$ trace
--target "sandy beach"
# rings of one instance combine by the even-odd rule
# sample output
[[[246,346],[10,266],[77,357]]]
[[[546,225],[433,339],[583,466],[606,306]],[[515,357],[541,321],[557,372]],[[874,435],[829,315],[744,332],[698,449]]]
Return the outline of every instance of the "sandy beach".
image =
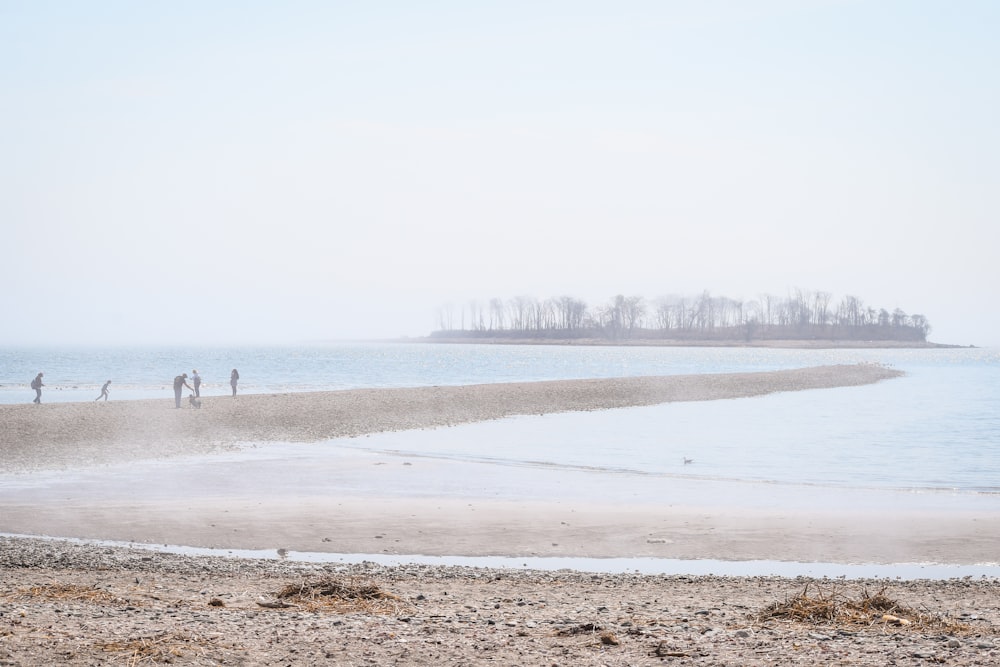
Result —
[[[644,576],[420,566],[339,565],[183,556],[89,542],[99,540],[290,552],[672,558],[686,559],[976,563],[991,561],[1000,550],[998,517],[970,514],[941,517],[889,508],[858,512],[757,511],[743,507],[711,512],[702,507],[646,507],[615,503],[510,503],[435,497],[358,496],[336,487],[321,496],[271,490],[268,479],[253,480],[257,496],[186,482],[183,468],[253,443],[313,443],[380,432],[442,427],[512,416],[718,399],[866,384],[892,379],[900,373],[870,364],[760,373],[205,398],[202,409],[173,409],[172,396],[160,401],[0,406],[2,470],[0,533],[80,538],[83,543],[0,536],[0,665],[79,664],[468,664],[694,664],[759,665],[784,664],[996,664],[1000,615],[997,580],[831,582],[770,577]],[[892,603],[825,619],[801,614],[761,615],[768,607],[806,592],[805,602],[849,606],[883,589]],[[370,599],[341,593],[284,602],[277,596],[284,586],[330,580],[367,583],[381,592]],[[347,475],[422,475],[420,465],[375,465],[360,455],[337,462]]]

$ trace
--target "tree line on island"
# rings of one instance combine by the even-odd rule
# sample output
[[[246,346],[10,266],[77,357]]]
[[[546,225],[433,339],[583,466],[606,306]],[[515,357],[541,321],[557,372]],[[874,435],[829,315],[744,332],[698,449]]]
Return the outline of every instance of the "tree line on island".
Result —
[[[572,340],[579,339],[710,341],[797,340],[891,341],[925,342],[932,327],[925,316],[917,314],[910,315],[899,308],[892,310],[868,306],[858,297],[848,295],[835,302],[829,292],[795,289],[786,297],[763,295],[755,299],[745,300],[712,295],[707,291],[693,297],[665,296],[648,302],[644,297],[617,295],[606,302],[592,306],[575,297],[564,296],[541,299],[525,296],[484,301],[474,300],[459,306],[448,304],[438,309],[438,329],[431,334],[431,338]]]

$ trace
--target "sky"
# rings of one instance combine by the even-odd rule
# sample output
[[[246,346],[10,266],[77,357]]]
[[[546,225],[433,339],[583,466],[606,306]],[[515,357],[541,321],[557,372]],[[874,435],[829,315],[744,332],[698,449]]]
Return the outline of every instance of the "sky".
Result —
[[[441,307],[496,298],[574,296],[597,306],[617,294],[645,296],[710,294],[748,300],[802,290],[860,297],[865,305],[927,316],[933,342],[1000,346],[1000,309],[996,305],[1000,243],[1000,4],[992,0],[735,0],[427,2],[239,1],[0,1],[0,344],[239,344],[426,335],[437,327]]]

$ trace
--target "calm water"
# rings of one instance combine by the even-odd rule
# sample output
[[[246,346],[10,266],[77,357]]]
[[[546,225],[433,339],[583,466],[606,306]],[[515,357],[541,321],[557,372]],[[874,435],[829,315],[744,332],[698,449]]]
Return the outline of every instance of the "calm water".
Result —
[[[676,404],[622,410],[519,418],[439,430],[389,434],[337,442],[338,448],[469,464],[477,473],[461,479],[444,476],[429,485],[436,494],[466,495],[487,489],[495,496],[552,498],[573,489],[596,489],[656,502],[658,488],[686,485],[708,497],[735,484],[767,485],[773,498],[820,499],[832,492],[844,503],[844,489],[888,493],[911,504],[915,493],[936,506],[954,502],[980,504],[988,511],[997,509],[1000,491],[1000,349],[913,350],[802,350],[383,344],[346,344],[315,346],[234,348],[0,349],[0,403],[29,403],[34,396],[27,384],[40,369],[45,372],[44,402],[92,401],[105,379],[113,379],[111,399],[158,397],[172,403],[171,380],[176,374],[198,368],[205,381],[203,394],[228,394],[229,370],[240,368],[242,392],[253,393],[380,387],[419,386],[624,376],[756,371],[829,364],[867,362],[887,364],[907,372],[905,377],[869,386],[779,394],[748,399]],[[269,456],[297,456],[291,448],[266,450]]]

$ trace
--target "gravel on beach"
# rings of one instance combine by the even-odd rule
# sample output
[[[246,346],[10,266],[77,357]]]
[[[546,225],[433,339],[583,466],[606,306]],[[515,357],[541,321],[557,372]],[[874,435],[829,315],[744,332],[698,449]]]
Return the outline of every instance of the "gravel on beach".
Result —
[[[174,555],[130,548],[61,541],[0,537],[0,665],[324,665],[693,665],[762,666],[766,665],[961,666],[1000,664],[1000,583],[995,579],[956,579],[944,581],[850,580],[762,577],[675,576],[426,566],[337,565]],[[858,600],[876,601],[869,613],[800,618],[780,613],[799,599],[840,603],[816,606],[823,612],[845,609]],[[288,591],[320,593],[288,597]]]

